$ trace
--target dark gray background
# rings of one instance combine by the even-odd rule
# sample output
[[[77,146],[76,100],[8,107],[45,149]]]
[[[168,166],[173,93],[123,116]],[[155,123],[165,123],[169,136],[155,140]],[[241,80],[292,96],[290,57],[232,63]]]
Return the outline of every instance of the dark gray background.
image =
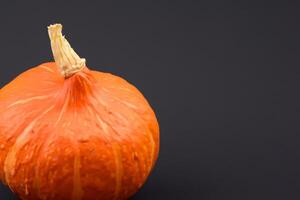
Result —
[[[300,38],[299,19],[299,5],[291,1],[242,1],[197,1],[193,2],[181,1],[110,1],[81,2],[48,1],[23,2],[11,1],[0,6],[0,49],[1,61],[0,76],[1,86],[7,83],[24,70],[52,59],[46,26],[59,21],[64,24],[64,32],[73,46],[81,56],[86,58],[89,68],[113,73],[123,77],[138,87],[148,99],[155,110],[161,127],[161,153],[156,167],[146,184],[132,200],[171,200],[175,199],[232,200],[300,199],[300,126],[300,98],[299,91],[300,83],[299,46]],[[15,199],[6,187],[0,186],[0,199]]]

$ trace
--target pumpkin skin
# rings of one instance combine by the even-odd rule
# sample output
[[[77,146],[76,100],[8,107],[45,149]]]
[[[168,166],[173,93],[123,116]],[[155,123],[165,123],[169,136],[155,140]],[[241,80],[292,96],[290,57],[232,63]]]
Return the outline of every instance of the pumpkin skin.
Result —
[[[49,62],[27,70],[0,90],[0,179],[5,183],[23,200],[109,200],[113,199],[118,200],[128,199],[143,185],[154,166],[159,153],[159,128],[157,120],[153,111],[144,97],[135,87],[119,77],[106,73],[89,70],[87,67],[68,78],[62,76],[55,62]]]

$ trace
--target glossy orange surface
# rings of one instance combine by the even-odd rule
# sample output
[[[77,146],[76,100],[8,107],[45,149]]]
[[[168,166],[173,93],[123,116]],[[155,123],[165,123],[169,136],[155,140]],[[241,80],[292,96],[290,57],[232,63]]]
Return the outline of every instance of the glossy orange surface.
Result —
[[[40,65],[25,72],[1,89],[0,94],[0,177],[21,199],[28,200],[118,200],[127,199],[131,196],[142,186],[152,169],[158,156],[159,146],[159,127],[154,113],[142,94],[133,86],[119,77],[110,74],[90,70],[86,67],[81,71],[66,79],[60,74],[55,62]]]

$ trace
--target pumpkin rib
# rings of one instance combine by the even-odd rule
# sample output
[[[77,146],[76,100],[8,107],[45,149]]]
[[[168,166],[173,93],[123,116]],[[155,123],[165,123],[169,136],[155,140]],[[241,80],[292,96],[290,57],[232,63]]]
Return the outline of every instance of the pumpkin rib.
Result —
[[[127,106],[132,108],[134,109],[138,108],[133,104],[128,102],[128,101],[123,100],[119,99],[121,98],[115,97],[110,93],[108,92],[110,91],[105,88],[102,88],[103,91],[110,95],[114,98],[118,100],[118,101],[122,101],[122,103],[123,103]]]
[[[141,174],[143,176],[147,176],[147,175],[151,170],[152,166],[153,162],[152,164],[153,161],[151,159],[151,165],[149,165],[149,167],[146,172],[146,174],[143,174],[141,168],[140,164],[141,164],[142,160],[145,165],[147,161],[146,160],[143,156],[143,154],[141,154],[139,160],[135,162],[139,163],[138,166],[138,170]],[[102,118],[99,116],[100,118],[106,126],[107,125],[117,136],[118,134],[116,129],[115,131],[115,129],[110,123],[106,121]],[[150,153],[152,158],[153,157],[155,156],[153,155],[152,154],[154,154],[154,152],[152,153],[152,152]],[[143,146],[145,145],[139,144],[137,145]],[[131,148],[135,149],[138,147],[133,147]],[[95,108],[95,112],[99,112],[96,110]],[[148,128],[149,132],[151,132],[150,128],[149,130]],[[146,147],[146,151],[148,151],[147,149]],[[104,105],[101,106],[105,107]],[[99,113],[97,114],[99,115]],[[152,138],[151,136],[150,138]],[[141,182],[140,184],[142,184]],[[151,135],[152,137],[152,134]]]
[[[114,200],[117,200],[119,197],[122,185],[122,183],[123,169],[121,156],[119,148],[120,148],[119,145],[115,144],[111,144],[112,148],[114,154],[116,167],[116,183],[114,195]]]
[[[35,100],[43,100],[48,98],[52,96],[53,95],[39,95],[41,96],[36,96],[24,99],[18,100],[7,106],[7,108],[10,108],[14,106],[19,105],[25,104]]]
[[[80,156],[80,150],[75,151],[74,166],[73,189],[73,200],[81,200],[83,195],[82,186],[81,187],[80,172],[81,161]]]
[[[61,119],[62,119],[63,114],[66,112],[70,97],[69,93],[67,91],[66,96],[66,98],[64,102],[63,103],[61,110],[55,123],[54,122],[54,127],[56,127]]]
[[[149,131],[151,136],[150,136],[149,140],[150,138],[152,148],[151,155],[153,156],[151,156],[153,160],[151,160],[151,164],[150,168],[152,168],[152,166],[155,154],[154,156],[154,154],[155,144],[152,131],[148,126],[147,124],[146,126],[146,121],[142,118],[140,118],[138,113],[134,110],[129,107],[126,106],[126,104],[124,104],[126,108],[134,113],[136,117],[135,118],[139,120],[141,119],[142,121],[141,123],[147,128],[145,129]],[[109,93],[107,93],[111,98],[115,98],[118,102],[122,104],[122,101],[120,99]],[[97,99],[100,104],[102,104],[102,108],[103,107],[107,109],[107,107],[101,103],[100,97],[99,99]],[[114,130],[115,132],[116,133],[117,133],[116,130]],[[95,111],[97,112],[96,108]],[[115,129],[113,127],[111,128]],[[111,113],[113,113],[112,111]],[[123,115],[122,117],[124,117]],[[148,133],[147,135],[149,135]]]
[[[9,151],[14,144],[17,138],[20,134],[24,129],[23,125],[25,125],[26,121],[27,118],[31,118],[30,117],[34,112],[32,111],[28,111],[30,112],[23,112],[21,116],[20,112],[18,115],[12,115],[10,119],[10,121],[14,121],[15,118],[18,117],[25,119],[24,121],[19,124],[19,126],[7,127],[2,129],[0,133],[3,134],[0,136],[5,138],[4,140],[6,141],[1,148],[5,149],[5,150],[1,156],[1,179],[6,186],[7,184],[5,178],[4,168],[5,160]]]
[[[35,175],[34,182],[35,193],[39,200],[40,199],[46,199],[42,193],[41,191],[41,187],[43,184],[43,182],[39,181],[41,180],[39,179],[44,177],[41,177],[40,170],[43,171],[40,168],[43,162],[47,161],[46,159],[45,161],[44,155],[47,151],[47,149],[52,142],[53,144],[53,141],[57,140],[56,134],[49,134],[49,135],[43,144],[40,150],[40,154],[39,155],[36,159],[37,160],[34,166]],[[55,133],[55,129],[54,130],[53,128],[52,133]]]
[[[117,200],[119,197],[122,185],[121,186],[122,182],[123,170],[121,155],[119,149],[120,147],[116,144],[111,144],[110,147],[111,145],[112,152],[114,156],[114,162],[116,167],[115,176],[115,183],[114,196],[114,200]],[[92,114],[95,113],[95,118],[100,124],[101,129],[104,134],[103,135],[99,135],[99,139],[103,139],[107,142],[111,142],[111,136],[110,132],[114,132],[117,136],[117,132],[114,129],[109,123],[105,121],[101,115],[93,105],[89,103],[89,104],[86,105],[86,110],[87,108],[88,112]],[[94,112],[91,111],[94,110]]]
[[[40,153],[36,159],[36,162],[34,166],[34,183],[35,193],[37,197],[40,197],[40,181],[39,177],[40,157],[42,154]],[[54,136],[49,135],[47,139],[45,141],[41,146],[40,148],[40,152],[43,152],[45,148],[49,144],[51,140],[50,139]]]
[[[93,107],[95,105],[91,105],[92,107],[99,116],[99,117],[104,123],[105,124],[117,135],[118,135],[117,130],[115,130],[115,128],[108,122],[101,117],[99,112],[98,111],[98,110]],[[151,165],[149,165],[149,167],[146,172],[146,174],[143,174],[141,175],[146,177],[150,172],[153,166],[152,167],[153,162],[152,164],[153,161],[151,161]],[[138,171],[141,173],[140,163],[142,162],[140,158],[137,162],[139,163]],[[139,155],[142,156],[142,159],[145,165],[146,165],[146,159],[141,155],[143,154]],[[99,102],[100,99],[97,99],[101,106],[104,108],[107,108]],[[138,187],[141,187],[139,186],[143,183],[139,183]],[[145,146],[141,144],[137,144],[140,145],[143,147]],[[151,131],[149,128],[148,130],[151,132]],[[146,150],[148,153],[147,147]],[[155,157],[153,156],[155,155],[151,156],[151,157]],[[133,148],[136,149],[136,147]],[[152,137],[152,134],[151,135]],[[152,155],[152,152],[151,153]],[[154,155],[154,152],[153,153]]]
[[[10,175],[12,175],[13,176],[15,172],[13,171],[15,170],[14,166],[16,162],[16,155],[22,146],[27,143],[26,138],[27,134],[29,133],[37,122],[39,120],[43,117],[51,110],[54,108],[54,105],[52,105],[45,111],[29,124],[27,125],[29,126],[25,127],[23,132],[18,136],[17,137],[13,145],[9,149],[4,162],[4,170],[6,182],[10,187],[9,181],[10,183]]]
[[[103,130],[104,134],[104,138],[106,141],[110,141],[112,139],[108,139],[111,137],[108,130],[109,125],[101,119],[101,118],[97,113],[96,115],[96,119],[100,122],[102,130]],[[102,137],[99,136],[101,140]]]
[[[127,106],[128,105],[124,103],[120,98],[116,97],[116,95],[112,95],[111,93],[107,92],[106,93],[110,95],[110,97],[115,99],[116,100],[120,103],[124,105],[127,109],[132,110],[136,117],[136,119],[143,121],[141,123],[148,128],[145,129],[148,130],[150,134],[146,134],[151,136],[148,138],[150,139],[152,148],[151,149],[151,163],[149,171],[151,171],[152,166],[154,165],[153,162],[154,164],[155,150],[156,146],[153,135],[152,131],[147,124],[147,123],[143,117],[139,117],[139,112],[138,114],[136,110],[132,108]]]
[[[123,173],[123,169],[121,155],[119,149],[121,147],[117,146],[114,146],[117,144],[112,144],[111,146],[115,159],[114,157],[116,168],[116,183],[114,197],[115,200],[118,199],[121,189],[122,179]],[[105,133],[109,132],[108,129],[109,128],[116,134],[117,134],[116,130],[107,122],[102,119],[97,110],[96,113],[96,117],[101,124],[101,127],[105,127],[103,129]]]
[[[35,158],[30,161],[32,168],[28,167],[24,168],[27,175],[26,174],[25,177],[29,175],[27,173],[32,174],[29,179],[32,184],[26,184],[25,193],[26,197],[24,197],[24,200],[38,199],[39,197],[39,178],[37,175],[37,170],[38,158],[40,154],[44,147],[45,143],[49,142],[48,141],[49,135],[47,132],[43,132],[49,127],[49,124],[40,124],[40,126],[38,126],[39,121],[38,123],[37,121],[37,126],[34,128],[36,133],[39,133],[32,136],[32,138],[31,143],[33,139],[35,144],[29,145],[31,147],[32,145],[36,146],[32,149],[31,150],[32,154],[31,158]],[[25,157],[20,157],[20,155],[17,157],[22,159]],[[36,143],[36,141],[43,141],[45,142],[40,142]],[[23,175],[24,177],[24,172]],[[29,195],[28,197],[26,196]]]
[[[40,160],[40,156],[37,159],[35,166],[35,170],[34,185],[36,196],[40,198],[41,194],[40,193],[40,182],[38,177],[39,175]],[[68,99],[69,95],[67,95],[67,97],[66,102],[65,100],[62,106],[61,106],[62,108],[58,115],[53,127],[56,128],[62,118],[64,113],[66,112],[66,108],[65,108],[68,102]],[[50,135],[47,139],[43,144],[40,151],[43,152],[48,145],[49,145],[52,140],[50,139],[53,139],[54,135]],[[59,102],[56,101],[53,105],[55,107],[57,107]],[[75,163],[75,156],[74,161],[74,172],[75,170],[75,165],[77,166],[78,161],[76,161],[76,164]],[[58,92],[57,94],[59,94]],[[41,155],[43,154],[39,154]]]

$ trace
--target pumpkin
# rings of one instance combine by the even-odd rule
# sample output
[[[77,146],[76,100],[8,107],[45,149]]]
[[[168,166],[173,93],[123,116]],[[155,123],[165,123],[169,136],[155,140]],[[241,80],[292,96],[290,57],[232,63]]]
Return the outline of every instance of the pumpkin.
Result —
[[[155,114],[145,98],[135,87],[120,77],[107,73],[91,70],[86,65],[85,59],[79,57],[62,34],[62,24],[56,24],[48,26],[48,31],[55,62],[47,62],[25,71],[1,89],[0,94],[0,179],[23,200],[68,200],[118,200],[127,199],[139,190],[146,180],[154,166],[159,153],[159,127]]]

